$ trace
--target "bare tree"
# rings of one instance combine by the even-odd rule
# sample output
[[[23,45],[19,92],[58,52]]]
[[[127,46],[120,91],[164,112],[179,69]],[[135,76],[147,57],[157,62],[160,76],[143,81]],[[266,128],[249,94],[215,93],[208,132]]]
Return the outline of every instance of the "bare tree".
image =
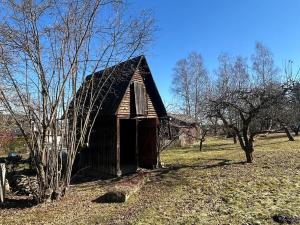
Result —
[[[192,111],[192,78],[190,72],[189,73],[188,63],[186,59],[182,59],[177,62],[174,69],[172,85],[172,89],[173,93],[177,96],[182,103],[182,105],[181,103],[182,109],[181,110],[187,115],[191,115]]]
[[[291,89],[287,94],[288,95],[283,96],[280,101],[278,105],[274,105],[267,111],[270,118],[270,115],[277,123],[280,129],[283,129],[287,136],[290,142],[291,141],[295,141],[290,131],[291,129],[297,137],[300,127],[299,101],[297,99],[297,89],[298,83],[295,83]]]
[[[241,147],[244,151],[246,156],[247,162],[250,163],[253,161],[253,152],[254,150],[253,143],[255,135],[266,131],[262,129],[261,122],[266,119],[270,119],[270,115],[267,113],[273,105],[282,106],[282,99],[290,92],[293,82],[288,81],[282,84],[276,78],[278,70],[274,67],[272,56],[268,49],[260,44],[256,44],[256,52],[253,57],[252,77],[247,70],[248,67],[245,61],[238,57],[231,73],[229,72],[224,75],[224,67],[222,70],[224,79],[222,90],[216,88],[216,93],[211,96],[209,107],[211,115],[215,116],[221,120],[223,124],[234,131],[238,138]],[[234,85],[230,85],[230,80],[237,81]]]
[[[209,80],[208,73],[204,65],[203,60],[201,55],[195,52],[193,52],[188,55],[188,57],[177,62],[175,66],[174,71],[172,85],[172,90],[174,94],[179,100],[182,106],[178,113],[183,113],[188,116],[194,119],[198,125],[199,133],[198,131],[197,139],[199,139],[201,148],[202,148],[202,144],[205,139],[206,131],[204,131],[204,125],[206,121],[205,114],[206,109],[205,107],[207,98],[207,94],[209,90]]]
[[[247,64],[246,59],[240,56],[236,57],[234,63],[227,53],[221,53],[218,59],[219,61],[219,66],[216,72],[217,78],[217,83],[215,91],[219,95],[225,96],[229,96],[230,92],[234,90],[239,90],[246,87],[249,83],[249,77]],[[237,124],[239,120],[239,116],[232,111],[227,112],[228,123],[224,118],[219,116],[222,122],[227,133],[227,137],[232,137],[234,142],[237,143],[237,140],[235,132],[228,124]]]
[[[11,121],[9,116],[2,113],[0,113],[0,145],[1,151],[5,149],[9,144],[13,142],[14,138],[12,125],[13,125],[12,121]]]
[[[191,99],[193,109],[190,116],[194,117],[197,122],[201,121],[204,117],[204,110],[208,88],[209,80],[208,73],[204,65],[203,60],[201,55],[194,52],[190,53],[187,59],[189,63],[189,75],[191,78],[192,83],[191,86],[191,91],[192,101]]]
[[[297,136],[299,135],[300,127],[300,83],[298,82],[296,82],[292,90],[291,95],[291,111],[294,113],[292,113],[290,118],[291,118],[290,126],[292,130],[295,134],[295,136]]]
[[[254,149],[253,143],[255,135],[266,132],[266,131],[260,129],[259,122],[264,115],[260,113],[269,108],[273,105],[278,103],[279,99],[287,93],[289,88],[289,84],[288,86],[262,88],[260,87],[250,87],[246,89],[236,90],[230,91],[229,96],[219,96],[215,99],[211,99],[211,110],[216,113],[216,117],[217,116],[228,124],[228,126],[234,130],[238,138],[241,148],[244,150],[246,157],[248,163],[252,163],[253,159],[253,155]],[[239,115],[239,123],[231,123],[227,116],[228,112],[233,112]]]
[[[38,1],[17,1],[9,0],[2,4],[2,10],[0,26],[0,98],[5,111],[12,116],[22,133],[33,157],[38,180],[38,190],[35,196],[38,203],[58,199],[65,194],[70,182],[73,163],[77,152],[80,147],[85,145],[93,124],[95,116],[101,108],[101,104],[111,86],[111,76],[112,70],[107,70],[106,75],[99,79],[94,79],[94,72],[100,68],[107,68],[111,65],[127,59],[136,54],[140,53],[151,40],[151,35],[153,31],[153,21],[151,15],[144,13],[137,17],[127,17],[126,9],[121,1],[117,0],[58,1],[54,0]],[[62,151],[65,147],[67,151],[67,158],[64,170],[62,163]],[[85,81],[86,74],[92,74],[90,79]],[[24,127],[30,127],[29,132],[26,132]],[[82,91],[77,91],[80,86]]]
[[[278,72],[279,72],[278,68],[274,65],[274,62],[273,55],[269,48],[266,47],[266,46],[259,42],[257,42],[255,46],[255,54],[252,55],[252,68],[254,73],[253,74],[254,79],[259,85],[266,86],[277,81],[279,77],[278,76]]]

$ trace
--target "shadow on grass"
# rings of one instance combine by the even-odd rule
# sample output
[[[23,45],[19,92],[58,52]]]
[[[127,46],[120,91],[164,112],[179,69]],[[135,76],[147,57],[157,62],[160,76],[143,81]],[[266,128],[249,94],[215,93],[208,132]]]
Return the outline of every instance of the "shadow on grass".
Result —
[[[125,174],[119,177],[112,175],[108,175],[106,174],[100,175],[98,171],[98,175],[90,174],[88,173],[82,174],[79,176],[73,179],[71,183],[73,185],[80,185],[81,188],[92,188],[101,186],[104,187],[117,184],[123,182],[136,176],[140,173],[136,172],[134,172]]]
[[[177,176],[178,179],[182,179],[180,174],[175,174],[181,169],[187,169],[202,170],[216,168],[228,166],[233,165],[243,165],[247,163],[244,161],[235,162],[227,159],[218,158],[214,158],[212,159],[208,159],[214,161],[219,161],[218,163],[212,164],[191,164],[193,165],[185,164],[171,165],[170,167],[164,168],[159,171],[155,176],[158,180],[161,180],[165,178],[165,175],[170,174],[174,175],[173,176],[173,178]]]
[[[274,135],[258,136],[259,141],[260,140],[267,140],[274,139],[283,138],[287,138],[287,135],[283,133],[279,133]]]
[[[20,199],[6,198],[4,202],[5,203],[0,203],[0,209],[21,209],[30,208],[36,205],[36,202],[32,199]]]
[[[231,145],[233,144],[228,144],[228,146],[224,145],[225,144],[222,144],[218,145],[214,145],[216,146],[211,145],[207,146],[204,145],[202,151],[198,151],[201,152],[215,151],[215,152],[227,150],[235,150],[236,148],[236,146]]]
[[[264,143],[258,143],[254,142],[255,146],[254,144],[254,148],[257,147],[265,146],[278,145],[280,143],[290,143],[290,141],[288,140],[279,140],[271,143],[267,142],[269,143],[262,142]]]
[[[115,177],[111,175],[107,174],[100,173],[99,171],[92,169],[89,168],[81,171],[79,171],[72,175],[71,182],[72,185],[77,184],[81,184],[98,181],[102,183],[105,183],[115,179]]]
[[[198,146],[195,146],[187,148],[171,148],[164,151],[175,151],[178,153],[182,154],[186,154],[192,152],[200,152],[198,153],[204,152],[215,151],[215,152],[227,150],[235,150],[238,146],[239,148],[239,144],[235,145],[231,143],[213,144],[207,144],[204,142],[202,150],[200,151]]]
[[[234,162],[230,160],[226,159],[212,158],[214,159],[208,159],[210,160],[217,161],[221,161],[215,164],[210,164],[206,165],[200,164],[195,164],[191,165],[185,164],[181,164],[172,166],[168,169],[173,170],[177,170],[186,168],[199,169],[208,169],[213,168],[226,166],[233,165],[237,165],[246,164],[246,162],[242,161],[238,162]]]

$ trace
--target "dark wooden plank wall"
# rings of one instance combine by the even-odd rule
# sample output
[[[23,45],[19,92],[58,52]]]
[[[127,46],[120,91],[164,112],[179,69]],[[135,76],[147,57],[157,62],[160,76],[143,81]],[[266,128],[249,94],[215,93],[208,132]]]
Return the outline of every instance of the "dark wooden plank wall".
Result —
[[[122,116],[128,116],[132,114],[130,106],[130,99],[131,93],[129,92],[133,91],[128,87],[122,100],[118,110],[117,115]],[[154,107],[150,97],[149,94],[149,93],[146,94],[147,104],[147,113],[146,117],[151,118],[157,118],[157,114]],[[137,70],[134,74],[132,80],[132,81],[137,82],[143,83],[145,87],[144,81],[139,70]]]
[[[101,119],[95,124],[94,128],[95,132],[92,133],[88,150],[88,155],[84,163],[87,166],[92,166],[92,168],[102,173],[111,174],[116,175],[117,173],[116,138],[117,138],[116,133],[116,117],[100,117]]]
[[[134,84],[135,104],[136,115],[139,116],[143,116],[147,115],[147,110],[148,108],[146,104],[147,104],[147,99],[146,95],[145,86],[143,83],[139,82],[135,82]],[[131,89],[132,91],[132,88]]]

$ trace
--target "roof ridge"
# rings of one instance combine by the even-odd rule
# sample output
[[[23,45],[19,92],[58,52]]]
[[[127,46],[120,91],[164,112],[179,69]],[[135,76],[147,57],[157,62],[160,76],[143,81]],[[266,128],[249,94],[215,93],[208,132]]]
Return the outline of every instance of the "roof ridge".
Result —
[[[115,68],[117,68],[123,65],[124,64],[126,64],[134,61],[141,62],[139,61],[143,58],[145,58],[145,56],[143,54],[132,58],[130,58],[126,60],[113,65],[105,68],[87,76],[86,76],[85,80],[87,80],[91,78],[93,74],[97,76],[99,76],[104,73],[103,72],[111,70]]]

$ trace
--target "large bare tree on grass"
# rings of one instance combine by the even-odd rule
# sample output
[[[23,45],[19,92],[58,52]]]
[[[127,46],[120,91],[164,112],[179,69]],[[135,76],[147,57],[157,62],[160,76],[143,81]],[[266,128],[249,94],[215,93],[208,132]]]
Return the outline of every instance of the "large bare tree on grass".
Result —
[[[1,5],[0,24],[0,97],[2,106],[7,114],[11,115],[20,129],[31,152],[36,169],[38,184],[38,189],[35,195],[37,202],[44,202],[58,199],[64,195],[70,183],[72,168],[77,151],[86,144],[89,135],[95,118],[101,108],[101,104],[111,88],[112,79],[110,74],[114,72],[111,68],[100,78],[94,78],[94,72],[127,59],[141,52],[151,39],[151,34],[153,30],[153,21],[150,14],[142,13],[137,17],[129,17],[122,1],[116,0],[96,0],[78,1],[65,0],[61,1],[51,0],[38,1],[30,0],[24,0],[20,1],[8,0]],[[67,149],[67,158],[64,170],[62,164],[62,149]],[[87,82],[85,78],[89,74],[93,74]],[[81,92],[77,91],[81,85]],[[24,127],[29,127],[28,131]]]
[[[266,89],[257,87],[250,88],[230,91],[227,96],[219,96],[215,99],[211,99],[210,106],[211,111],[215,113],[215,116],[226,122],[229,128],[233,129],[238,138],[240,145],[242,149],[245,153],[247,163],[252,163],[253,159],[254,145],[253,147],[254,138],[256,135],[267,132],[265,130],[261,130],[259,125],[260,121],[265,119],[263,112],[268,109],[274,104],[278,104],[281,98],[287,93],[289,89],[289,85],[284,85],[274,88],[275,87],[270,87]],[[236,121],[231,121],[228,116],[229,112],[233,113],[238,116]]]
[[[221,76],[221,81],[226,81],[225,88],[218,86],[211,97],[208,105],[210,115],[220,119],[226,127],[230,128],[237,135],[241,148],[245,153],[247,163],[253,163],[253,159],[254,145],[253,147],[254,137],[258,134],[268,132],[269,129],[264,129],[266,122],[268,128],[270,121],[278,119],[278,112],[282,112],[286,105],[284,101],[292,89],[294,84],[290,76],[284,83],[278,79],[278,71],[274,65],[272,54],[269,49],[257,42],[255,49],[255,53],[252,57],[252,70],[248,69],[247,61],[237,57],[232,70],[227,73],[225,78]],[[224,75],[224,65],[222,70]],[[276,108],[276,114],[275,112],[274,108]]]

